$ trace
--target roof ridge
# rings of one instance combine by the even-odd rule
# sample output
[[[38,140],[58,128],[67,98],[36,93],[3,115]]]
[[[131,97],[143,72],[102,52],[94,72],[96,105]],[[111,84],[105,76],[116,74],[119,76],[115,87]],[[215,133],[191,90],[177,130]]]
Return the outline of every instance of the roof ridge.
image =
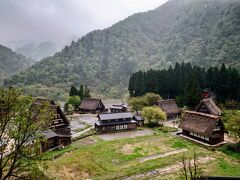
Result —
[[[195,111],[185,111],[185,113],[193,114],[200,115],[212,118],[216,119],[220,118],[220,116],[209,114],[199,112]]]

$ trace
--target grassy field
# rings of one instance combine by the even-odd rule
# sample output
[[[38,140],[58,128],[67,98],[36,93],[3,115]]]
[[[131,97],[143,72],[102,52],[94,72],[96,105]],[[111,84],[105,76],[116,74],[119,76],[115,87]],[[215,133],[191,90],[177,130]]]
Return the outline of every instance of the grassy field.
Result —
[[[48,167],[46,173],[47,176],[58,179],[85,179],[89,178],[98,179],[120,179],[135,174],[147,172],[154,169],[165,167],[176,164],[177,162],[181,162],[182,153],[177,154],[142,162],[139,160],[146,157],[165,153],[180,149],[186,149],[185,156],[192,159],[194,151],[198,157],[205,157],[210,156],[215,158],[215,160],[201,166],[202,173],[205,175],[217,175],[240,176],[240,159],[236,156],[230,156],[220,151],[211,151],[189,142],[183,139],[169,135],[166,130],[160,129],[162,130],[156,130],[154,135],[139,137],[128,139],[124,139],[109,141],[104,141],[97,138],[90,138],[90,144],[88,139],[76,141],[73,145],[63,152],[51,152],[45,155],[47,160]],[[174,170],[171,174],[167,174],[160,177],[153,177],[156,179],[181,179],[182,175],[180,171],[174,172]],[[54,159],[50,157],[56,157]]]

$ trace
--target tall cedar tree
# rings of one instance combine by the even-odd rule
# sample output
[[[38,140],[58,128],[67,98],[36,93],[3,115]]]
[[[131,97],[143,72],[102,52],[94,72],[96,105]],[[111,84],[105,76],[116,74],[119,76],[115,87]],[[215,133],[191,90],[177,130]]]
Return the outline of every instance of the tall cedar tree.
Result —
[[[82,98],[91,98],[90,91],[87,86],[86,84],[85,86],[84,93],[84,97]]]
[[[84,89],[83,85],[80,85],[80,88],[78,92],[78,97],[79,95],[80,99],[83,99],[84,97]]]
[[[76,87],[73,85],[72,84],[70,91],[69,96],[77,96],[78,95],[78,91]]]
[[[197,82],[196,76],[194,76],[190,82],[186,89],[185,96],[185,105],[186,105],[191,108],[193,108],[198,104],[201,99],[201,91]]]

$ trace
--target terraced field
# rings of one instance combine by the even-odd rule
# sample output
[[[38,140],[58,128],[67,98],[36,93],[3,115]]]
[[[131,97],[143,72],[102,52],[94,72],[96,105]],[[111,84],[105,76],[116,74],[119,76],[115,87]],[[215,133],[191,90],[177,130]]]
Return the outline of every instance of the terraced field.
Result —
[[[155,134],[133,138],[128,138],[109,141],[102,140],[92,136],[89,141],[85,139],[74,142],[69,152],[66,152],[61,156],[53,160],[47,161],[48,167],[45,175],[57,179],[110,179],[180,179],[183,177],[181,171],[181,161],[183,153],[187,159],[193,159],[193,152],[195,152],[199,161],[199,166],[203,175],[217,175],[240,176],[240,160],[238,156],[233,157],[216,150],[212,151],[206,149],[175,136],[161,130],[155,130]],[[51,159],[51,156],[58,152],[52,152],[47,156]]]

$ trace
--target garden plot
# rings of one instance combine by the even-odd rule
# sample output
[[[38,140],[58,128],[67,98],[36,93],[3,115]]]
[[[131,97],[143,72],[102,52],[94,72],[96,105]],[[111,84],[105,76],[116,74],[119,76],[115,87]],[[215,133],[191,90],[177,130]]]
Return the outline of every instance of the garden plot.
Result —
[[[148,179],[154,177],[154,179],[163,179],[178,179],[182,177],[180,164],[183,154],[185,154],[185,158],[189,160],[193,159],[193,151],[201,162],[202,161],[204,175],[216,175],[235,176],[239,175],[240,161],[219,151],[210,151],[184,139],[169,135],[169,134],[159,130],[155,130],[153,135],[138,136],[133,138],[126,138],[106,141],[95,136],[97,140],[83,146],[81,145],[76,149],[68,153],[67,156],[62,156],[52,161],[47,162],[48,168],[45,175],[50,178],[63,180],[74,179],[103,179],[107,180],[116,179],[125,179],[129,177],[138,177],[138,175],[142,175]]]

